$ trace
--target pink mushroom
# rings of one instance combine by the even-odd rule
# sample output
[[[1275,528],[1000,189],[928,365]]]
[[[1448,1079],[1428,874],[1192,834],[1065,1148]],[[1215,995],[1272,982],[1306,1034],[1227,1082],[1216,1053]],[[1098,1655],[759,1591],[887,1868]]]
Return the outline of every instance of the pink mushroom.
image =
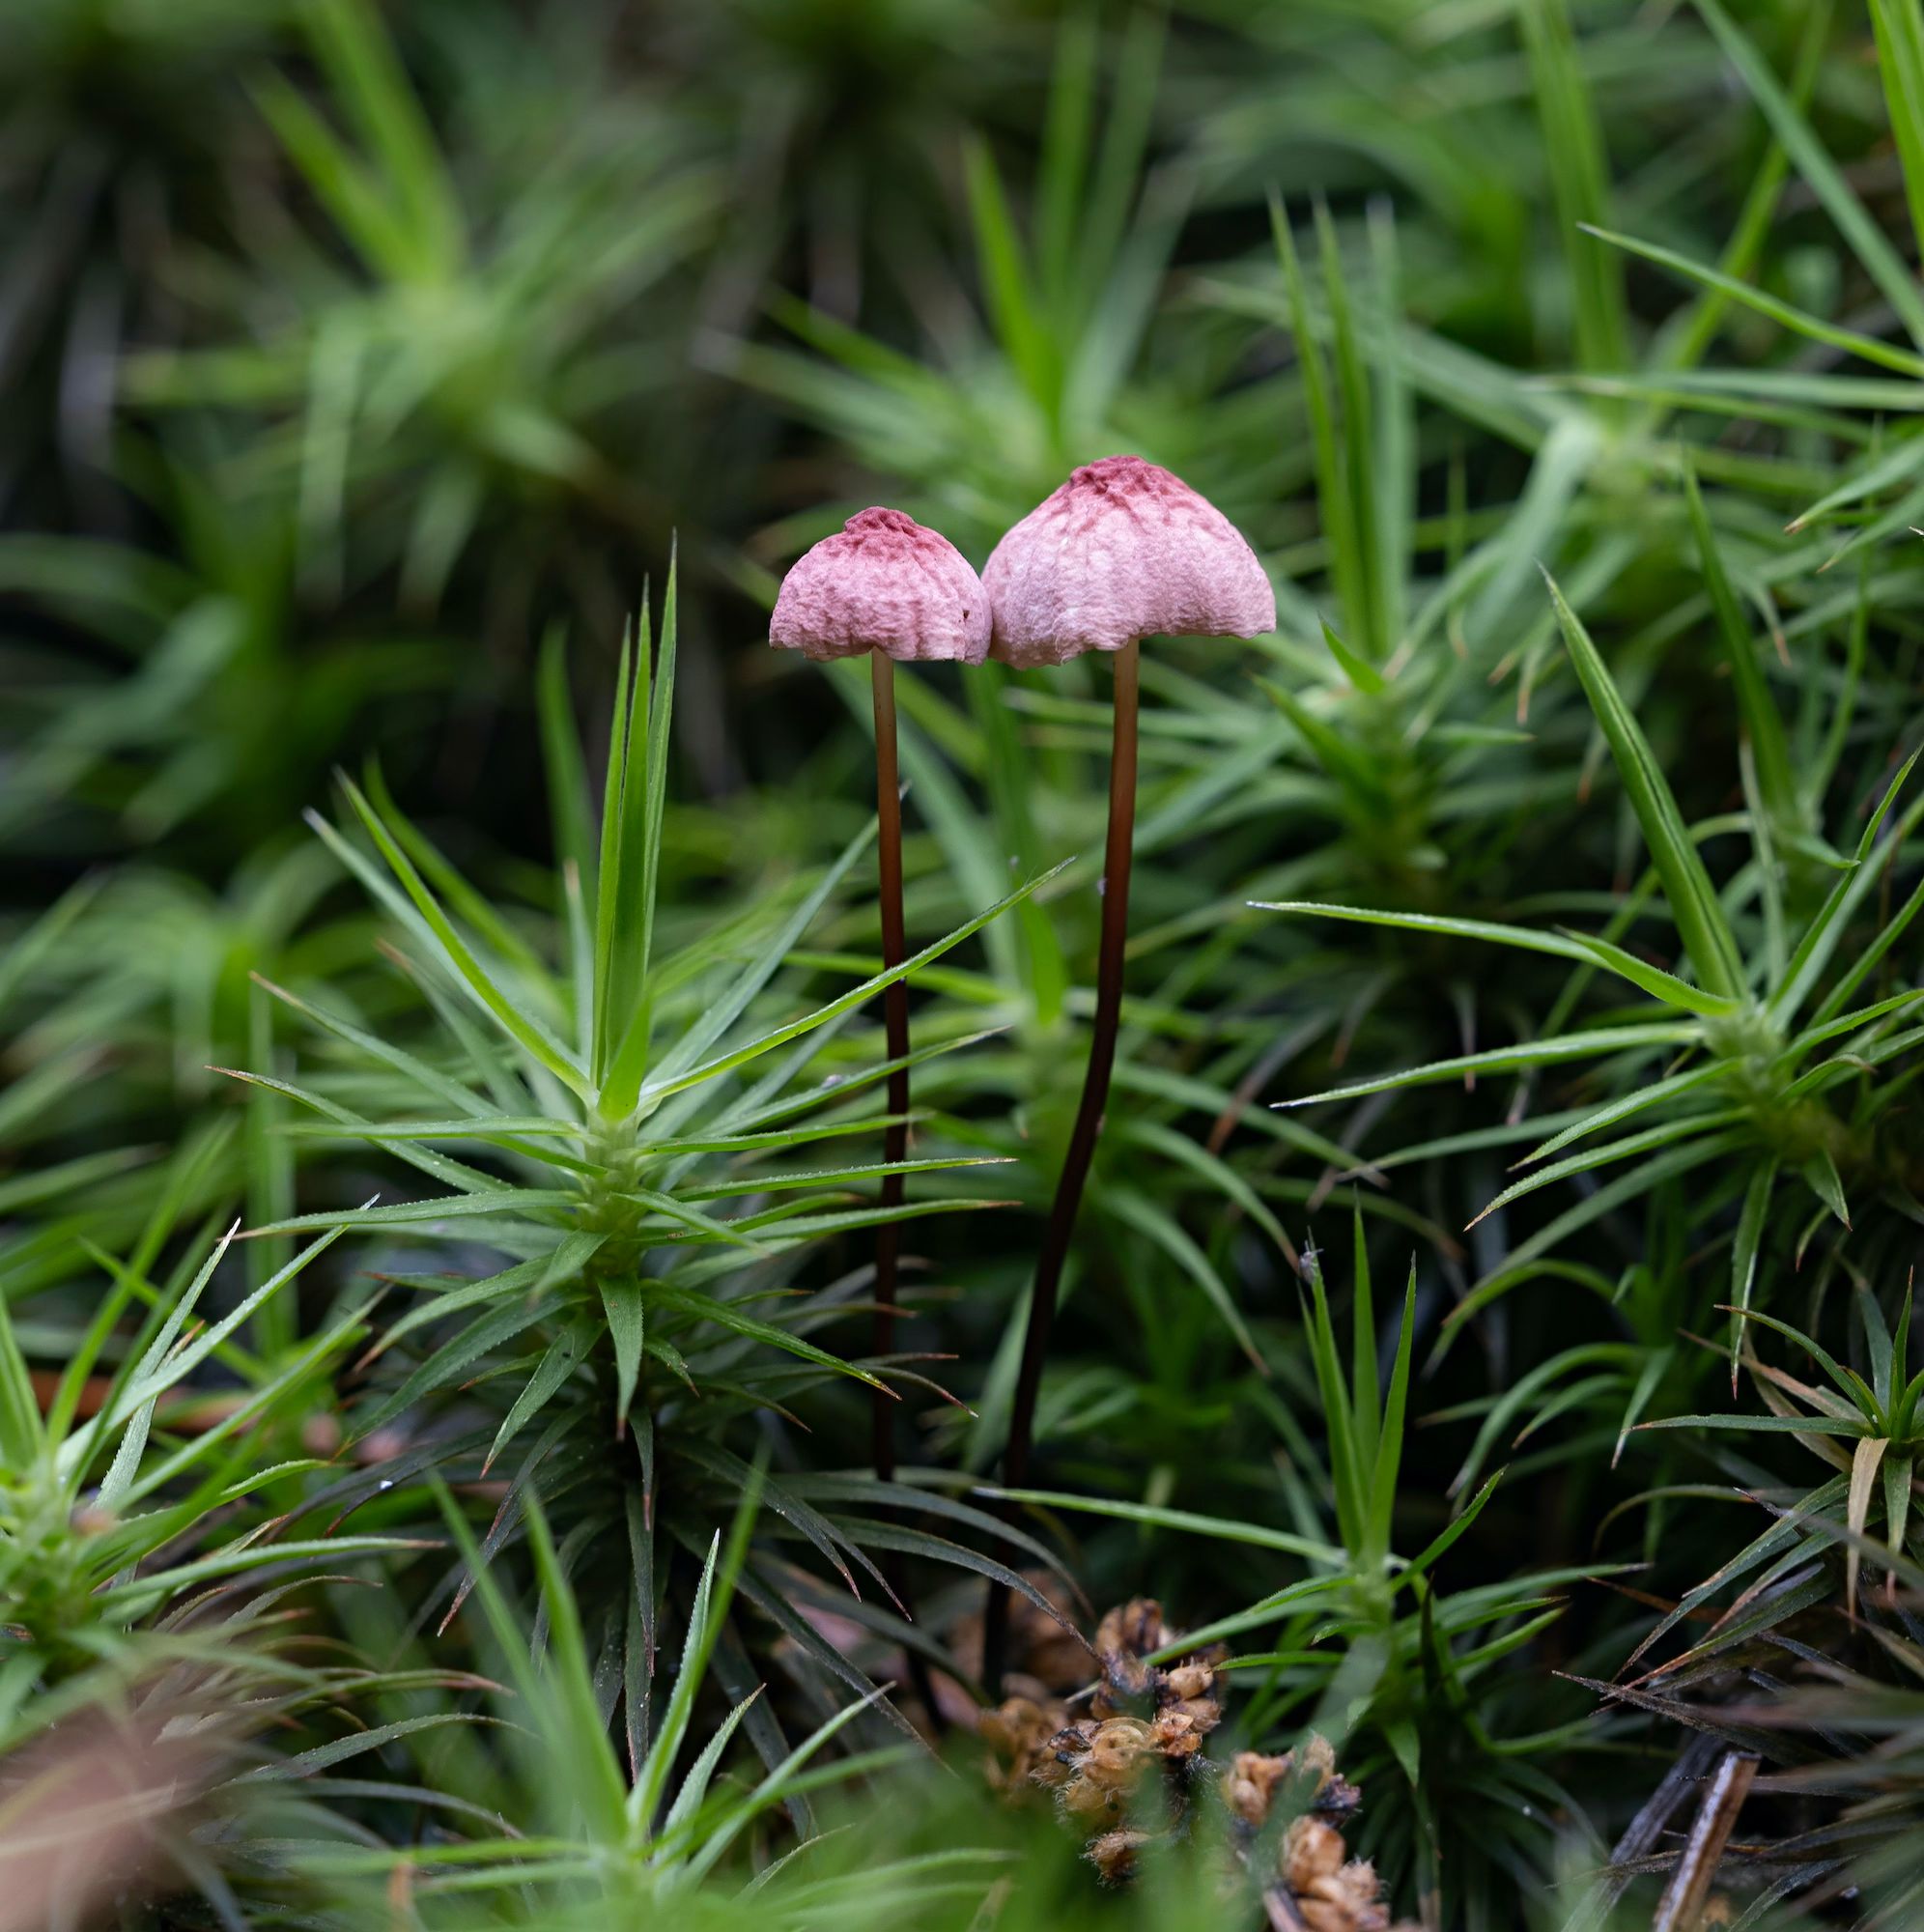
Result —
[[[1136,789],[1139,641],[1148,635],[1258,636],[1276,628],[1273,587],[1249,544],[1221,512],[1171,471],[1124,454],[1086,465],[1004,536],[982,573],[995,609],[991,655],[1018,668],[1059,665],[1089,649],[1116,654],[1111,778],[1095,1014],[1085,1087],[1061,1168],[1031,1302],[1004,1463],[1004,1488],[1019,1489],[1027,1479],[1036,1401],[1061,1274],[1102,1122],[1118,1032]],[[983,1680],[992,1700],[998,1696],[1006,1638],[1008,1590],[992,1583],[986,1615]]]
[[[897,510],[871,506],[847,521],[842,531],[822,540],[796,561],[783,581],[771,622],[770,642],[822,661],[873,652],[884,661],[982,663],[990,648],[991,606],[983,584],[971,565],[945,537]]]
[[[902,904],[901,826],[893,681],[893,662],[982,662],[990,648],[990,600],[976,572],[947,539],[897,510],[871,506],[798,558],[783,581],[771,621],[770,642],[822,661],[869,653],[877,757],[878,857],[884,965],[891,969],[907,957]],[[898,979],[883,994],[890,1073],[884,1160],[893,1166],[906,1154],[910,1037],[906,983]],[[885,1220],[876,1230],[874,1348],[886,1358],[892,1349],[898,1265],[898,1225]],[[888,1481],[895,1470],[891,1395],[878,1387],[872,1407],[872,1457],[877,1477]],[[902,1202],[902,1178],[892,1173],[882,1181],[881,1205],[889,1208]]]
[[[1135,456],[1114,456],[1083,467],[1001,540],[982,574],[995,612],[991,655],[1019,668],[1061,664],[1089,650],[1120,652],[1148,635],[1250,637],[1272,631],[1276,622],[1273,589],[1247,541],[1216,507],[1171,472]]]

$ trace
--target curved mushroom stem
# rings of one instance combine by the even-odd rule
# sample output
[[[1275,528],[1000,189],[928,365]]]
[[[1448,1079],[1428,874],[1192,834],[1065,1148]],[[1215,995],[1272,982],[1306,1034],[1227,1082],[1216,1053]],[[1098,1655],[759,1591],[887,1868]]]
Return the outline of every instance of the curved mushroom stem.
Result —
[[[1113,706],[1113,741],[1095,1009],[1089,1058],[1081,1099],[1061,1172],[1031,1298],[1020,1369],[1003,1463],[1004,1488],[1020,1488],[1027,1479],[1032,1447],[1033,1417],[1061,1276],[1103,1119],[1119,1028],[1137,783],[1139,641],[1133,639],[1116,654]],[[1005,1658],[1009,1595],[1006,1584],[991,1583],[985,1613],[982,1684],[992,1699],[997,1699]]]
[[[892,662],[880,648],[869,651],[876,746],[879,889],[884,970],[898,966],[906,956],[903,907],[900,802]],[[876,1229],[873,1348],[877,1356],[887,1356],[893,1349],[900,1224],[885,1221]],[[885,1129],[884,1160],[892,1167],[906,1155],[910,1079],[908,1066],[899,1064],[887,1079],[887,1106],[893,1122]],[[871,1411],[872,1463],[878,1480],[892,1480],[895,1468],[893,1431],[894,1397],[879,1387],[873,1392]],[[892,1062],[904,1062],[911,1047],[906,981],[897,979],[883,993],[887,1057]],[[879,1201],[885,1209],[901,1205],[904,1177],[893,1171],[883,1178]]]

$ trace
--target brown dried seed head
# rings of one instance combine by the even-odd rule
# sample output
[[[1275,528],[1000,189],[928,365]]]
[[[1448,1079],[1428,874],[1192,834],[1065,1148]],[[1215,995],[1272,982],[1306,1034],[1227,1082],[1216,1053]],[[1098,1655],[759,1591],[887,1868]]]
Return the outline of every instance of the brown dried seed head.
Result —
[[[1059,1788],[1079,1775],[1079,1767],[1088,1754],[1091,1733],[1081,1727],[1069,1725],[1058,1731],[1047,1740],[1031,1776],[1033,1781],[1047,1788]]]
[[[1215,1683],[1215,1671],[1207,1662],[1190,1662],[1173,1665],[1165,1675],[1170,1693],[1178,1701],[1201,1699],[1211,1695]]]
[[[1318,1897],[1299,1897],[1294,1902],[1295,1913],[1307,1932],[1358,1932],[1346,1908],[1340,1903]]]
[[[1380,1885],[1372,1863],[1365,1859],[1346,1861],[1337,1876],[1343,1894],[1353,1910],[1375,1907],[1379,1896]],[[1387,1912],[1382,1916],[1387,1925]]]
[[[1287,1774],[1291,1763],[1287,1755],[1271,1756],[1249,1751],[1237,1752],[1223,1779],[1223,1797],[1230,1809],[1251,1827],[1260,1827],[1267,1818],[1271,1797],[1276,1784]]]
[[[1144,1759],[1160,1748],[1153,1726],[1134,1718],[1121,1717],[1105,1720],[1095,1731],[1080,1769],[1085,1776],[1100,1783],[1113,1785],[1133,1781]]]
[[[1071,1746],[1066,1752],[1072,1773],[1059,1789],[1059,1803],[1067,1814],[1089,1823],[1113,1818],[1123,1811],[1145,1767],[1159,1751],[1151,1726],[1134,1718],[1118,1718],[1101,1722],[1091,1734],[1076,1732],[1057,1741],[1059,1747],[1072,1734],[1082,1748]]]
[[[982,1712],[977,1719],[977,1731],[991,1747],[992,1756],[987,1769],[991,1786],[1018,1797],[1045,1764],[1055,1762],[1049,1756],[1051,1742],[1062,1728],[1067,1713],[1061,1704],[1041,1705],[1027,1697],[1013,1695],[996,1710]]]
[[[1333,1880],[1344,1864],[1345,1846],[1341,1834],[1332,1827],[1316,1817],[1306,1816],[1293,1820],[1283,1837],[1278,1862],[1289,1890],[1300,1895],[1315,1895],[1318,1881]]]
[[[1342,1812],[1354,1809],[1361,1796],[1336,1773],[1333,1748],[1327,1740],[1313,1732],[1295,1751],[1272,1755],[1245,1751],[1236,1754],[1223,1781],[1223,1797],[1231,1810],[1248,1825],[1259,1828],[1267,1820],[1277,1788],[1297,1774],[1299,1756],[1304,1774],[1313,1774],[1316,1781],[1313,1801],[1318,1812]]]
[[[1318,1874],[1305,1887],[1298,1889],[1297,1910],[1310,1932],[1390,1932],[1389,1910],[1378,1901],[1379,1884],[1372,1865],[1367,1861],[1350,1861],[1334,1871]]]
[[[1191,1713],[1166,1708],[1157,1715],[1151,1725],[1156,1747],[1166,1758],[1178,1759],[1193,1755],[1200,1749],[1204,1732],[1210,1726],[1199,1723]]]
[[[1119,1829],[1103,1833],[1090,1842],[1086,1855],[1095,1866],[1102,1882],[1112,1885],[1121,1884],[1134,1876],[1141,1848],[1149,1841],[1149,1833],[1128,1829]]]
[[[1297,1913],[1308,1932],[1390,1932],[1387,1912],[1381,1906],[1373,1904],[1358,1907],[1339,1899],[1312,1898],[1296,1900]]]
[[[1170,1703],[1162,1707],[1166,1714],[1178,1714],[1187,1718],[1200,1735],[1214,1730],[1222,1719],[1222,1708],[1215,1699],[1204,1697]]]
[[[1172,1634],[1165,1625],[1159,1602],[1140,1597],[1108,1611],[1099,1623],[1094,1648],[1112,1683],[1131,1694],[1141,1695],[1148,1690],[1151,1679],[1150,1668],[1141,1660],[1172,1639]]]

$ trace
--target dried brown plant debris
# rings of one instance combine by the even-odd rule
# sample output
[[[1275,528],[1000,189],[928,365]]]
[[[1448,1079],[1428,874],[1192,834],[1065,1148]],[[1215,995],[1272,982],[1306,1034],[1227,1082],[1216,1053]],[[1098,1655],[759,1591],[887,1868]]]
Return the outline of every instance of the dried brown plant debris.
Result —
[[[1139,1598],[1111,1610],[1100,1622],[1093,1646],[1103,1673],[1090,1703],[1096,1717],[1150,1711],[1184,1716],[1198,1739],[1216,1727],[1222,1716],[1217,1668],[1227,1653],[1219,1647],[1180,1659],[1165,1666],[1149,1663],[1148,1657],[1179,1640],[1180,1634],[1167,1626],[1158,1601]]]
[[[1278,1860],[1282,1884],[1265,1894],[1272,1924],[1306,1928],[1306,1932],[1392,1932],[1388,1908],[1380,1902],[1378,1879],[1369,1861],[1347,1859],[1345,1842],[1337,1828],[1312,1814],[1293,1819],[1284,1835]]]
[[[1091,1841],[1086,1854],[1105,1885],[1123,1885],[1136,1875],[1141,1850],[1151,1841],[1153,1834],[1138,1830],[1124,1828],[1106,1833]]]
[[[1090,1827],[1106,1824],[1125,1814],[1146,1770],[1161,1756],[1161,1746],[1154,1726],[1139,1719],[1123,1717],[1067,1726],[1052,1740],[1048,1759],[1035,1775],[1035,1780],[1053,1791],[1062,1815]]]
[[[1324,1737],[1312,1733],[1296,1750],[1274,1755],[1247,1752],[1236,1753],[1223,1780],[1223,1797],[1231,1813],[1254,1831],[1268,1820],[1275,1793],[1300,1773],[1305,1785],[1304,1799],[1312,1812],[1340,1821],[1353,1813],[1360,1804],[1360,1793],[1338,1774],[1332,1746]]]
[[[1016,1800],[1033,1790],[1044,1766],[1056,1763],[1050,1751],[1055,1738],[1070,1725],[1069,1707],[1058,1699],[1042,1703],[1018,1694],[1007,1698],[999,1708],[979,1713],[976,1727],[992,1751],[986,1773],[992,1787]]]
[[[1150,1760],[1176,1767],[1199,1756],[1204,1737],[1222,1720],[1215,1667],[1221,1653],[1182,1661],[1166,1669],[1146,1662],[1148,1655],[1175,1640],[1154,1600],[1137,1599],[1102,1618],[1093,1650],[1073,1633],[1065,1633],[1033,1605],[1023,1604],[1015,1621],[1018,1692],[977,1718],[977,1729],[991,1747],[990,1781],[1014,1798],[1027,1783],[1053,1790],[1068,1815],[1097,1819],[1118,1816]],[[958,1655],[981,1635],[978,1629],[958,1633]]]
[[[1004,1677],[1004,1689],[1039,1703],[1088,1686],[1096,1669],[1096,1658],[1061,1601],[1063,1586],[1060,1579],[1038,1572],[1029,1572],[1025,1579],[1060,1612],[1062,1621],[1023,1595],[1012,1597],[1008,1640],[1009,1668]],[[949,1650],[969,1676],[980,1676],[983,1652],[983,1617],[978,1609],[960,1618],[948,1631]]]
[[[96,1713],[66,1720],[0,1763],[0,1932],[39,1932],[46,1926],[93,1923],[117,1896],[131,1900],[149,1881],[164,1884],[171,1869],[170,1848],[183,1839],[203,1791],[212,1781],[230,1728],[207,1713],[184,1706],[175,1712],[141,1711],[124,1717]]]
[[[1237,1752],[1226,1768],[1204,1756],[1204,1741],[1222,1720],[1221,1650],[1190,1654],[1163,1666],[1148,1660],[1180,1641],[1155,1600],[1142,1598],[1116,1607],[1101,1619],[1092,1647],[1100,1675],[1081,1684],[1066,1694],[1013,1695],[977,1720],[991,1750],[990,1781],[1013,1800],[1027,1791],[1048,1792],[1061,1817],[1086,1838],[1086,1855],[1105,1884],[1121,1885],[1135,1876],[1146,1850],[1212,1820],[1226,1897],[1235,1889],[1259,1893],[1270,1924],[1281,1932],[1415,1932],[1392,1925],[1372,1864],[1350,1857],[1341,1828],[1359,1807],[1362,1794],[1340,1775],[1331,1743],[1313,1733],[1290,1752]],[[1018,1625],[1034,1632],[1039,1611]]]

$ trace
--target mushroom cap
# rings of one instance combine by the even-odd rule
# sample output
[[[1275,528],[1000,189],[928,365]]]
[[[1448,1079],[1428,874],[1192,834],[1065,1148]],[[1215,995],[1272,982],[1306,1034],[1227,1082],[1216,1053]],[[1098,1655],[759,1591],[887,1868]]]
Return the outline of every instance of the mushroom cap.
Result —
[[[1015,666],[1058,665],[1090,648],[1112,652],[1148,634],[1254,637],[1276,629],[1273,587],[1249,544],[1215,506],[1170,471],[1137,457],[1119,454],[1084,466],[1002,538],[981,574],[995,612],[991,655]]]
[[[799,649],[817,661],[853,656],[877,648],[897,662],[953,660],[977,665],[987,654],[991,631],[990,601],[975,569],[946,538],[897,510],[871,506],[847,521],[842,530],[817,543],[794,563],[782,582],[769,629],[773,646]]]

